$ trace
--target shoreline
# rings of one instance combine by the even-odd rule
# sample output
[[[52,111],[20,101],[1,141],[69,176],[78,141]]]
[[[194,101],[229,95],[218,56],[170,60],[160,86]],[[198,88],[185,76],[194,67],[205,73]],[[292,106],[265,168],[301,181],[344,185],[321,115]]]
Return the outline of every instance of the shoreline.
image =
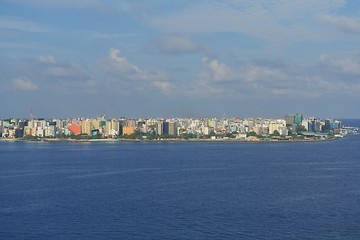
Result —
[[[30,139],[32,140],[24,139],[14,139],[0,138],[0,142],[43,142],[58,143],[63,142],[76,143],[109,142],[107,143],[128,142],[160,142],[158,143],[165,142],[205,142],[214,143],[218,142],[237,143],[282,143],[286,142],[290,143],[303,142],[317,142],[332,141],[337,140],[342,138],[315,139],[293,139],[283,140],[275,139],[263,140],[259,139],[255,140],[233,139],[163,139],[159,140],[137,139],[82,139],[76,140],[78,139],[63,139],[59,138],[41,139]]]

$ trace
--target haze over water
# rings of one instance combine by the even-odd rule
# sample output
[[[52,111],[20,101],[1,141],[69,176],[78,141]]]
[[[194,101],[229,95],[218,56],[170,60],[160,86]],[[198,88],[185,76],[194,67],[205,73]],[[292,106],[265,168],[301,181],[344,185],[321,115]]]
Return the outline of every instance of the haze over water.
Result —
[[[64,143],[0,142],[0,239],[6,239],[356,239],[360,237],[360,196],[359,153],[360,136],[353,135],[336,141],[284,143],[123,143]]]

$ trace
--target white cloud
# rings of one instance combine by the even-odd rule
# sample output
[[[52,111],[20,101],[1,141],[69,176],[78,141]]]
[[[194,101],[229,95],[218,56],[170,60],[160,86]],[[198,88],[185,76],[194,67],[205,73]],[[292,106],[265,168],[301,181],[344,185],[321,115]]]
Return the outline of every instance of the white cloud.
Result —
[[[111,48],[109,51],[108,59],[103,63],[104,67],[110,72],[117,76],[122,78],[134,80],[157,81],[166,81],[168,78],[165,73],[153,70],[144,70],[137,66],[131,63],[125,58],[120,56],[121,51],[117,49]]]
[[[54,57],[50,55],[46,55],[48,56],[40,56],[38,57],[38,61],[42,63],[56,63],[56,61]]]
[[[309,0],[241,0],[207,1],[204,0],[200,1],[194,1],[190,4],[186,4],[181,10],[173,11],[166,14],[155,16],[146,22],[163,31],[173,31],[173,29],[182,32],[208,33],[217,32],[235,32],[266,39],[289,40],[298,41],[299,37],[312,39],[322,37],[314,26],[320,14],[326,14],[332,10],[340,7],[344,4],[344,0],[321,0],[317,1]]]
[[[286,74],[278,69],[276,69],[268,67],[254,66],[250,66],[245,70],[243,78],[247,81],[251,82],[256,81],[278,81],[285,80],[288,78]]]
[[[22,66],[16,71],[18,75],[26,77],[20,78],[16,78],[10,82],[7,86],[8,89],[18,89],[30,91],[39,89],[39,87],[46,92],[50,92],[55,94],[73,94],[87,92],[89,93],[94,91],[97,87],[96,72],[89,72],[82,68],[82,66],[73,64],[65,61],[59,62],[51,55],[38,56],[38,57],[18,59],[16,63]],[[32,80],[36,80],[35,84]]]
[[[11,1],[19,4],[35,6],[46,7],[82,7],[87,6],[93,4],[99,3],[99,1],[95,0],[50,0],[52,1],[44,0],[30,0],[32,1],[24,0],[11,0]]]
[[[356,61],[352,59],[332,59],[326,55],[320,55],[322,67],[315,63],[310,65],[294,64],[283,64],[276,67],[264,66],[253,64],[244,64],[235,71],[225,64],[216,59],[203,58],[203,71],[199,74],[199,78],[192,85],[192,92],[201,95],[221,94],[223,96],[236,96],[246,98],[250,98],[254,96],[261,96],[268,97],[275,96],[292,98],[297,97],[319,98],[331,94],[338,96],[342,94],[347,94],[355,96],[359,95],[358,89],[360,85],[355,78],[348,78],[349,74],[356,76],[360,76],[360,64]],[[328,70],[337,69],[336,75]]]
[[[256,94],[261,93],[262,95],[266,92],[270,93],[272,89],[278,89],[273,92],[279,94],[284,94],[288,92],[285,88],[290,83],[286,82],[288,78],[287,74],[283,71],[279,69],[261,66],[252,65],[244,66],[239,66],[239,70],[235,71],[226,64],[221,62],[217,59],[211,59],[204,57],[202,60],[204,70],[199,74],[199,78],[193,86],[198,92],[207,93],[223,93],[227,92],[233,94],[235,93],[243,95]]]
[[[191,86],[192,89],[191,94],[196,96],[199,95],[218,94],[224,93],[224,89],[213,85],[214,84],[204,79],[200,78],[192,85]]]
[[[127,74],[135,74],[142,75],[142,74],[141,70],[137,66],[130,63],[129,62],[126,58],[120,57],[121,51],[113,48],[112,47],[109,51],[109,58],[110,62],[117,72]]]
[[[321,54],[323,55],[320,55],[320,63],[325,64],[323,65],[329,66],[338,70],[339,70],[344,73],[349,74],[360,76],[360,64],[359,62],[355,60],[350,58],[342,59],[336,59],[332,58],[325,54]]]
[[[106,85],[114,89],[127,89],[127,92],[131,92],[132,90],[139,91],[143,92],[151,88],[160,90],[163,94],[168,94],[177,87],[169,82],[168,76],[164,73],[159,71],[153,70],[143,69],[133,63],[129,62],[127,58],[121,56],[121,51],[114,48],[110,48],[107,59],[100,62],[100,63],[103,68],[110,76],[107,80]]]
[[[6,16],[0,16],[0,29],[6,29],[22,31],[29,32],[46,32],[49,31],[45,28],[33,22],[27,21],[16,17]]]
[[[236,78],[236,74],[234,72],[230,67],[225,64],[220,62],[216,59],[210,59],[206,57],[205,56],[202,60],[204,68],[204,71],[200,74],[200,78],[207,81],[219,81],[217,82],[233,80]]]
[[[319,89],[332,92],[337,91],[347,90],[348,88],[349,87],[345,84],[341,82],[335,82],[327,81],[323,79],[320,77],[313,77],[312,80],[312,85],[316,90],[316,88]]]
[[[79,76],[80,73],[75,69],[71,67],[57,66],[52,66],[42,70],[42,74],[43,74],[47,76],[60,77],[60,78],[67,77],[72,77]]]
[[[34,91],[38,89],[38,86],[31,81],[27,78],[23,77],[19,77],[12,80],[12,86],[16,89],[22,90],[25,91]]]
[[[37,43],[23,42],[22,43],[16,42],[12,42],[9,41],[5,42],[0,42],[0,48],[9,49],[41,49],[42,47],[41,45]],[[0,35],[1,37],[1,33],[0,31]]]
[[[96,13],[104,15],[113,15],[119,12],[123,12],[128,10],[128,4],[125,0],[123,1],[113,1],[91,0],[45,0],[6,0],[12,3],[21,5],[30,6],[30,7],[43,9],[44,8],[56,9],[63,8],[72,8],[84,9],[89,10]]]
[[[303,16],[305,12],[307,15],[312,14],[316,15],[318,13],[330,11],[330,10],[339,8],[346,4],[346,0],[320,0],[316,1],[310,0],[294,0],[290,1],[286,0],[272,0],[268,1],[266,0],[262,0],[262,3],[264,4],[268,3],[269,8],[275,13],[273,14],[278,14],[282,17],[295,18],[299,16]]]
[[[191,52],[199,50],[201,48],[198,44],[194,43],[190,37],[182,35],[170,35],[160,40],[160,44],[162,44],[162,49],[167,52]]]
[[[212,51],[209,47],[194,42],[189,36],[182,34],[172,34],[164,36],[158,38],[146,47],[146,50],[157,53],[159,52],[162,53],[174,54],[183,53],[189,53],[200,52],[211,53]]]
[[[338,17],[339,16],[336,16],[325,15],[321,18],[323,22],[324,22],[338,28],[339,29],[343,31],[355,33],[360,33],[360,22],[359,20],[355,20],[351,18],[342,16]]]
[[[224,63],[221,62],[217,59],[204,57],[202,60],[203,67],[203,71],[199,75],[197,80],[191,85],[190,85],[192,94],[201,96],[201,95],[205,96],[211,94],[221,94],[225,92],[224,88],[220,86],[220,83],[233,82],[238,76],[231,68]]]
[[[32,62],[33,67],[34,67],[41,76],[47,78],[56,78],[67,79],[71,81],[81,80],[79,79],[87,80],[89,77],[85,70],[80,66],[67,62],[58,62],[53,56],[49,55],[43,55],[45,56],[40,56],[36,58],[36,62]]]
[[[126,39],[139,37],[139,34],[131,33],[112,33],[98,32],[94,32],[89,34],[90,39]]]
[[[288,89],[283,89],[275,88],[270,91],[273,95],[289,95],[293,93],[292,91]]]
[[[160,90],[165,93],[169,93],[169,91],[174,87],[167,81],[154,81],[153,83],[152,81],[152,86],[155,88]]]

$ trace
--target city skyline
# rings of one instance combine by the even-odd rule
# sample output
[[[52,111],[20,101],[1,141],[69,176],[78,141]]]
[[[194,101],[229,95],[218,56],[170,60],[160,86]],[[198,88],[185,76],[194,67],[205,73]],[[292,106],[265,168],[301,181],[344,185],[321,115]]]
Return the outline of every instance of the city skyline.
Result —
[[[5,139],[16,139],[34,140],[39,138],[66,139],[87,139],[91,138],[102,139],[116,138],[135,139],[146,139],[153,140],[165,138],[168,139],[198,139],[227,140],[232,139],[250,141],[261,139],[267,141],[270,139],[295,140],[309,140],[308,137],[319,140],[330,139],[334,139],[334,137],[342,137],[349,133],[350,128],[345,130],[341,121],[332,119],[305,118],[300,114],[288,114],[282,119],[249,118],[245,119],[221,117],[223,118],[178,118],[166,119],[162,118],[154,119],[133,119],[129,118],[113,119],[107,119],[105,115],[95,118],[83,118],[53,119],[49,120],[32,118],[30,119],[0,119],[0,138]]]
[[[281,117],[289,113],[301,112],[305,115],[327,118],[360,118],[357,106],[360,102],[360,4],[354,0],[321,0],[317,1],[303,0],[283,1],[264,0],[188,1],[170,2],[163,0],[137,1],[107,1],[91,0],[87,1],[3,0],[0,12],[0,102],[1,118],[10,117],[28,118],[32,113],[38,117],[51,118],[84,117],[106,115],[110,117],[132,116],[137,117],[221,117],[224,113],[231,117]]]

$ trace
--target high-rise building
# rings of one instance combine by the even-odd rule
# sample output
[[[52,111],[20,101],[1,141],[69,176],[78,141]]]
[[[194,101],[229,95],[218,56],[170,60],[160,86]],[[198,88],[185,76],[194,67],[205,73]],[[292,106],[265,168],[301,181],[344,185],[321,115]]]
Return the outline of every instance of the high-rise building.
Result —
[[[104,132],[106,136],[113,136],[118,135],[120,134],[119,129],[119,121],[115,119],[113,119],[105,122],[104,128]]]
[[[286,122],[287,125],[294,125],[292,124],[300,125],[302,124],[303,116],[300,114],[289,114],[284,117],[284,118]]]
[[[321,125],[320,121],[316,119],[317,120],[313,120],[312,123],[312,128],[311,130],[315,132],[320,132],[321,130]]]
[[[312,121],[307,119],[303,120],[302,119],[302,123],[301,125],[308,131],[312,131],[313,129]]]
[[[273,131],[278,131],[280,134],[280,128],[285,127],[286,127],[287,122],[283,121],[285,120],[279,119],[277,120],[272,122],[268,124],[269,128],[269,134],[273,134],[275,132]]]
[[[341,126],[343,126],[341,121],[337,120],[335,121],[334,121],[332,130],[333,129],[339,129],[343,127]]]
[[[162,127],[162,131],[165,136],[165,134],[169,135],[170,134],[169,129],[169,124],[170,126],[169,122],[163,122]]]
[[[112,124],[112,129],[118,133],[119,133],[119,121],[115,119],[113,119],[111,120]]]
[[[284,118],[286,122],[287,125],[293,125],[294,123],[294,115],[293,114],[289,114],[284,117]]]
[[[82,130],[82,126],[80,125],[71,124],[67,126],[67,129],[74,135],[76,135],[81,134]]]
[[[323,127],[323,130],[328,130],[332,129],[333,121],[332,119],[326,119],[324,123],[325,123]]]
[[[157,135],[163,135],[163,122],[158,122],[157,125],[157,130],[156,128],[157,132]]]
[[[135,131],[135,130],[134,126],[123,126],[122,129],[122,134],[125,135],[130,135],[134,133]]]
[[[300,114],[295,114],[294,117],[294,124],[299,125],[301,125],[303,118],[304,117]]]
[[[175,122],[169,122],[169,135],[171,135],[176,136],[177,134],[177,123]]]
[[[82,121],[82,125],[81,132],[84,134],[86,134],[90,136],[91,134],[92,127],[91,120],[92,119],[87,119]]]
[[[101,125],[102,121],[97,119],[92,119],[91,122],[92,130],[95,129],[99,130],[101,129]]]

